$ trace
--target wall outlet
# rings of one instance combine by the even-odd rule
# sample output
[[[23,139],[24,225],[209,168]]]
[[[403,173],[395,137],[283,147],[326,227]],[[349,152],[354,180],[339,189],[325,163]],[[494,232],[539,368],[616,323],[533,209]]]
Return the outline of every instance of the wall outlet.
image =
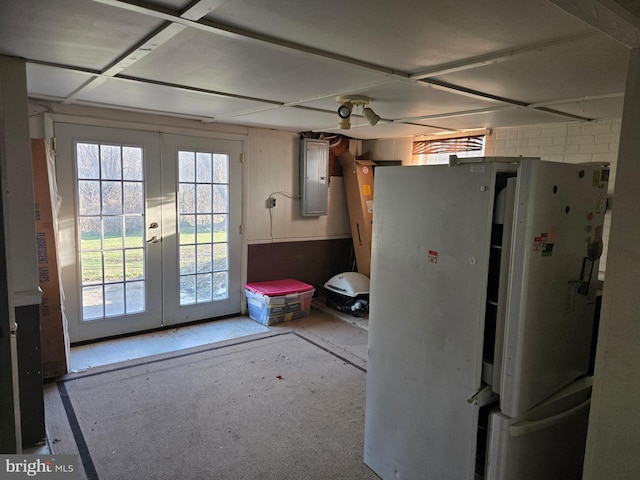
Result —
[[[265,204],[265,208],[274,208],[276,205],[276,199],[272,197],[268,197],[270,198],[267,198]]]

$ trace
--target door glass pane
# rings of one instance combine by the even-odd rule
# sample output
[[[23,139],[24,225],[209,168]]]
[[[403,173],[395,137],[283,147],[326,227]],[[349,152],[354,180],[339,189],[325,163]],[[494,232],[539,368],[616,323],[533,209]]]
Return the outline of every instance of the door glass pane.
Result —
[[[78,179],[100,179],[100,170],[99,147],[98,145],[93,144],[77,143],[77,173]]]
[[[88,215],[100,215],[100,182],[96,181],[92,181],[78,180],[78,200],[79,204],[78,206],[79,214],[83,216]]]
[[[193,243],[193,238],[195,234],[195,215],[180,215],[179,224],[179,241],[180,245],[190,244]]]
[[[82,287],[83,316],[83,320],[92,320],[99,319],[104,317],[103,285],[97,286]]]
[[[126,305],[125,304],[127,314],[131,314],[140,313],[145,311],[145,285],[144,281],[137,281],[135,282],[129,282],[125,283]]]
[[[195,245],[180,245],[180,275],[186,275],[195,273]]]
[[[142,149],[138,147],[129,147],[123,146],[122,151],[123,163],[122,170],[123,180],[142,181],[143,177]]]
[[[143,230],[144,228],[144,215],[124,215],[125,225],[125,247],[133,248],[134,247],[140,247],[144,246]]]
[[[114,217],[103,217],[104,237],[104,244],[105,248],[114,249],[121,249],[123,246],[123,233],[122,218],[118,216]]]
[[[180,305],[190,305],[196,303],[196,275],[180,275]]]
[[[122,182],[106,181],[102,181],[102,215],[118,215],[122,213]]]
[[[212,274],[212,288],[213,296],[214,300],[220,300],[228,298],[228,271],[222,272],[216,272]]]
[[[178,224],[180,288],[180,306],[228,299],[228,212],[229,198],[228,169],[229,155],[195,151],[178,151],[178,210],[180,217]]]
[[[210,244],[212,239],[212,230],[211,215],[197,215],[197,242],[200,244]]]
[[[101,145],[100,151],[101,157],[101,172],[100,179],[107,179],[120,180],[121,178],[122,163],[120,155],[120,146],[105,145]]]
[[[204,183],[208,183],[212,181],[212,154],[208,153],[198,152],[196,155],[196,174],[198,181]]]
[[[206,274],[201,274],[197,275],[197,285],[196,289],[197,295],[197,299],[198,303],[209,302],[212,300],[212,281],[211,272]]]
[[[83,320],[95,320],[145,311],[144,227],[145,223],[144,200],[143,153],[141,147],[93,143],[76,143],[76,165],[78,196],[78,214],[77,223],[80,249],[79,253],[82,289],[82,304]]]
[[[127,214],[142,214],[144,210],[144,195],[142,182],[137,182],[127,181],[123,183],[124,213]]]
[[[227,242],[228,224],[228,215],[214,215],[213,218],[214,223],[213,227],[213,231],[214,237],[218,242]]]
[[[124,315],[125,311],[124,283],[114,283],[112,284],[105,285],[105,317]]]

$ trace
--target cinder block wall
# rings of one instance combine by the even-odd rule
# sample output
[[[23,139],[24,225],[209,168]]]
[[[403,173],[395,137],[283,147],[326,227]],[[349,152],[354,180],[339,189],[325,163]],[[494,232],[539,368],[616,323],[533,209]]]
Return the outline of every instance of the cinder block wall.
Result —
[[[485,154],[489,156],[535,156],[546,160],[573,163],[590,162],[609,162],[614,166],[617,158],[621,123],[619,119],[580,123],[564,123],[506,128],[493,130],[487,139]]]
[[[493,130],[486,140],[485,155],[490,156],[519,156],[538,157],[544,160],[571,163],[596,162],[606,162],[610,164],[611,170],[608,193],[613,200],[621,121],[616,119],[587,122],[563,123],[506,128]],[[603,236],[605,249],[600,262],[600,277],[604,278],[611,212],[609,211],[605,217],[605,222]]]

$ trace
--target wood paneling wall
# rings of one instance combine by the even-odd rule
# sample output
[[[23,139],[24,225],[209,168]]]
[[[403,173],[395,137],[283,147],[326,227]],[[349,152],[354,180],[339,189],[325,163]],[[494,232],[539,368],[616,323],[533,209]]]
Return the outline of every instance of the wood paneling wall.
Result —
[[[337,274],[350,270],[352,254],[352,239],[341,239],[269,243],[248,245],[248,264],[247,283],[292,278],[313,285],[317,292],[327,280]]]

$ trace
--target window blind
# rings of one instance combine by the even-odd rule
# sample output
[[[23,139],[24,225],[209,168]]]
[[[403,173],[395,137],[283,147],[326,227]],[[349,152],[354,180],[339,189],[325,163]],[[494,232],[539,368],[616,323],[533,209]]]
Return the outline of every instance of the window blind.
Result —
[[[484,135],[463,137],[428,140],[419,140],[413,142],[413,155],[449,154],[453,154],[461,152],[480,151],[483,149],[484,141]]]

